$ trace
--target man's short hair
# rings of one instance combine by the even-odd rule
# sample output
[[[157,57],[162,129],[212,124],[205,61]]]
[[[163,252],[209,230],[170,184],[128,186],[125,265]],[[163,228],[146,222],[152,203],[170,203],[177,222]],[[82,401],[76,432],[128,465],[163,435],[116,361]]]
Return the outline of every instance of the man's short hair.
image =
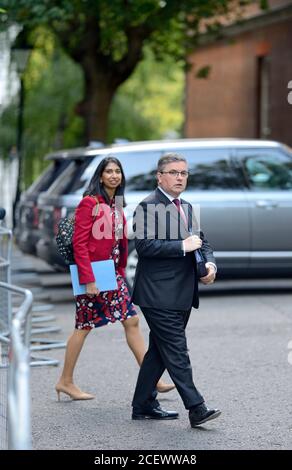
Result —
[[[181,155],[177,153],[167,153],[159,159],[157,166],[157,172],[162,172],[167,164],[171,164],[170,163],[183,161],[183,162],[187,163],[186,158]]]

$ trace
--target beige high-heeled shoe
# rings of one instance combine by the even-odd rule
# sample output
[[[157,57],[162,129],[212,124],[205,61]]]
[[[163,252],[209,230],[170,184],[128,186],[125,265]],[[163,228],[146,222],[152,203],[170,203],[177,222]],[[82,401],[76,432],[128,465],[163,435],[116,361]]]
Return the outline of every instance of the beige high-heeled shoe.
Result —
[[[166,393],[176,388],[177,387],[173,384],[167,384],[162,381],[159,381],[157,384],[156,388],[159,393]]]
[[[55,387],[56,392],[58,397],[58,401],[60,401],[60,394],[61,392],[67,395],[73,400],[88,400],[96,398],[94,397],[96,396],[80,391],[74,391],[70,390],[70,388],[60,384],[57,384]]]

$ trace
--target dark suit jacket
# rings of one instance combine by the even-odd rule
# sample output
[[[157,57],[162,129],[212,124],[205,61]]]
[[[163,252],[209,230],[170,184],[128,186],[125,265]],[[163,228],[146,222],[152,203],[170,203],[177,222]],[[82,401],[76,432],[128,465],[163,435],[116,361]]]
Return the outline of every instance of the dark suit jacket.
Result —
[[[188,229],[173,204],[158,188],[139,204],[135,210],[133,226],[135,234],[135,244],[138,255],[138,261],[135,278],[132,298],[133,302],[142,307],[150,307],[178,310],[189,310],[192,306],[198,308],[199,304],[198,291],[198,280],[196,272],[196,262],[194,252],[184,254],[182,247],[182,240],[190,236],[190,228],[196,224],[191,204],[181,200],[188,222]],[[212,249],[204,236],[203,232],[197,232],[203,241],[201,250],[204,255],[206,261],[215,262]],[[195,234],[194,227],[191,234]],[[166,209],[166,216],[163,215]]]

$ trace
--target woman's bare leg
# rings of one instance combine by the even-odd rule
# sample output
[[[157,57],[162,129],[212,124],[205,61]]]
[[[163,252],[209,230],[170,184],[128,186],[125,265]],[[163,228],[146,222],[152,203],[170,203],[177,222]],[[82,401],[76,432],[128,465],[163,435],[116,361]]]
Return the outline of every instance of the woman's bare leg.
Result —
[[[65,355],[63,370],[60,378],[56,386],[56,390],[59,396],[60,391],[69,395],[74,399],[89,399],[94,397],[92,395],[86,394],[79,389],[74,383],[73,377],[74,371],[76,364],[84,343],[85,339],[91,330],[81,330],[75,329],[72,334],[68,340]]]

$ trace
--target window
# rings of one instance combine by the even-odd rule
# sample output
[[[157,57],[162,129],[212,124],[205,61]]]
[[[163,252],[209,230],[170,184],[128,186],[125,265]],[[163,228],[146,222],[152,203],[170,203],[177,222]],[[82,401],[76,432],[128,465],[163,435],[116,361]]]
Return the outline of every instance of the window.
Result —
[[[258,138],[266,138],[270,135],[269,120],[269,95],[270,83],[269,56],[261,56],[257,58],[257,93],[256,122],[256,134]]]
[[[278,151],[270,149],[265,150],[263,149],[248,149],[245,151],[240,151],[246,176],[249,184],[252,189],[259,190],[292,190],[292,159],[290,156]]]
[[[193,149],[181,150],[177,151],[184,156],[188,162],[189,170],[188,184],[187,189],[196,190],[207,190],[238,189],[243,185],[240,177],[236,174],[229,161],[229,149],[222,149],[208,148],[198,149]]]
[[[156,186],[156,173],[157,163],[161,153],[157,151],[149,151],[117,152],[112,151],[110,155],[112,155],[120,161],[124,170],[126,179],[126,189],[136,191],[152,191]],[[97,156],[85,170],[80,178],[78,183],[72,188],[72,192],[76,194],[82,194],[87,187],[101,159],[107,157],[107,155],[103,155],[101,156]]]
[[[54,160],[46,169],[35,182],[30,187],[27,191],[27,194],[36,194],[42,191],[46,191],[54,181],[61,173],[63,171],[68,167],[70,161],[66,160]]]
[[[82,160],[77,160],[75,163],[75,168],[73,174],[69,180],[68,184],[66,188],[67,189],[62,192],[64,193],[83,194],[84,180],[83,176],[89,167],[92,162],[94,158],[95,157],[86,157]]]
[[[117,155],[117,158],[120,160],[125,172],[126,180],[126,186],[127,190],[138,191],[151,191],[155,189],[157,185],[156,172],[157,174],[157,164],[162,152],[158,151],[140,151]]]
[[[186,150],[174,147],[164,151],[156,150],[127,151],[119,152],[111,152],[115,157],[119,159],[123,167],[126,178],[126,191],[148,191],[150,192],[156,188],[157,184],[156,176],[158,159],[164,154],[171,152],[176,152],[184,156],[188,162],[190,174],[188,180],[188,189],[206,190],[237,189],[243,185],[240,177],[236,174],[229,161],[229,149],[204,148],[200,149],[196,148],[192,149],[188,148]],[[82,194],[87,187],[101,159],[108,155],[99,155],[85,169],[82,175],[80,173],[75,185],[71,185],[71,192],[77,194]]]
[[[69,192],[75,192],[77,187],[79,187],[80,183],[80,178],[83,173],[92,160],[92,157],[85,157],[83,158],[70,160],[70,163],[66,169],[61,173],[59,177],[50,187],[48,193],[55,195],[59,195],[66,194]]]

